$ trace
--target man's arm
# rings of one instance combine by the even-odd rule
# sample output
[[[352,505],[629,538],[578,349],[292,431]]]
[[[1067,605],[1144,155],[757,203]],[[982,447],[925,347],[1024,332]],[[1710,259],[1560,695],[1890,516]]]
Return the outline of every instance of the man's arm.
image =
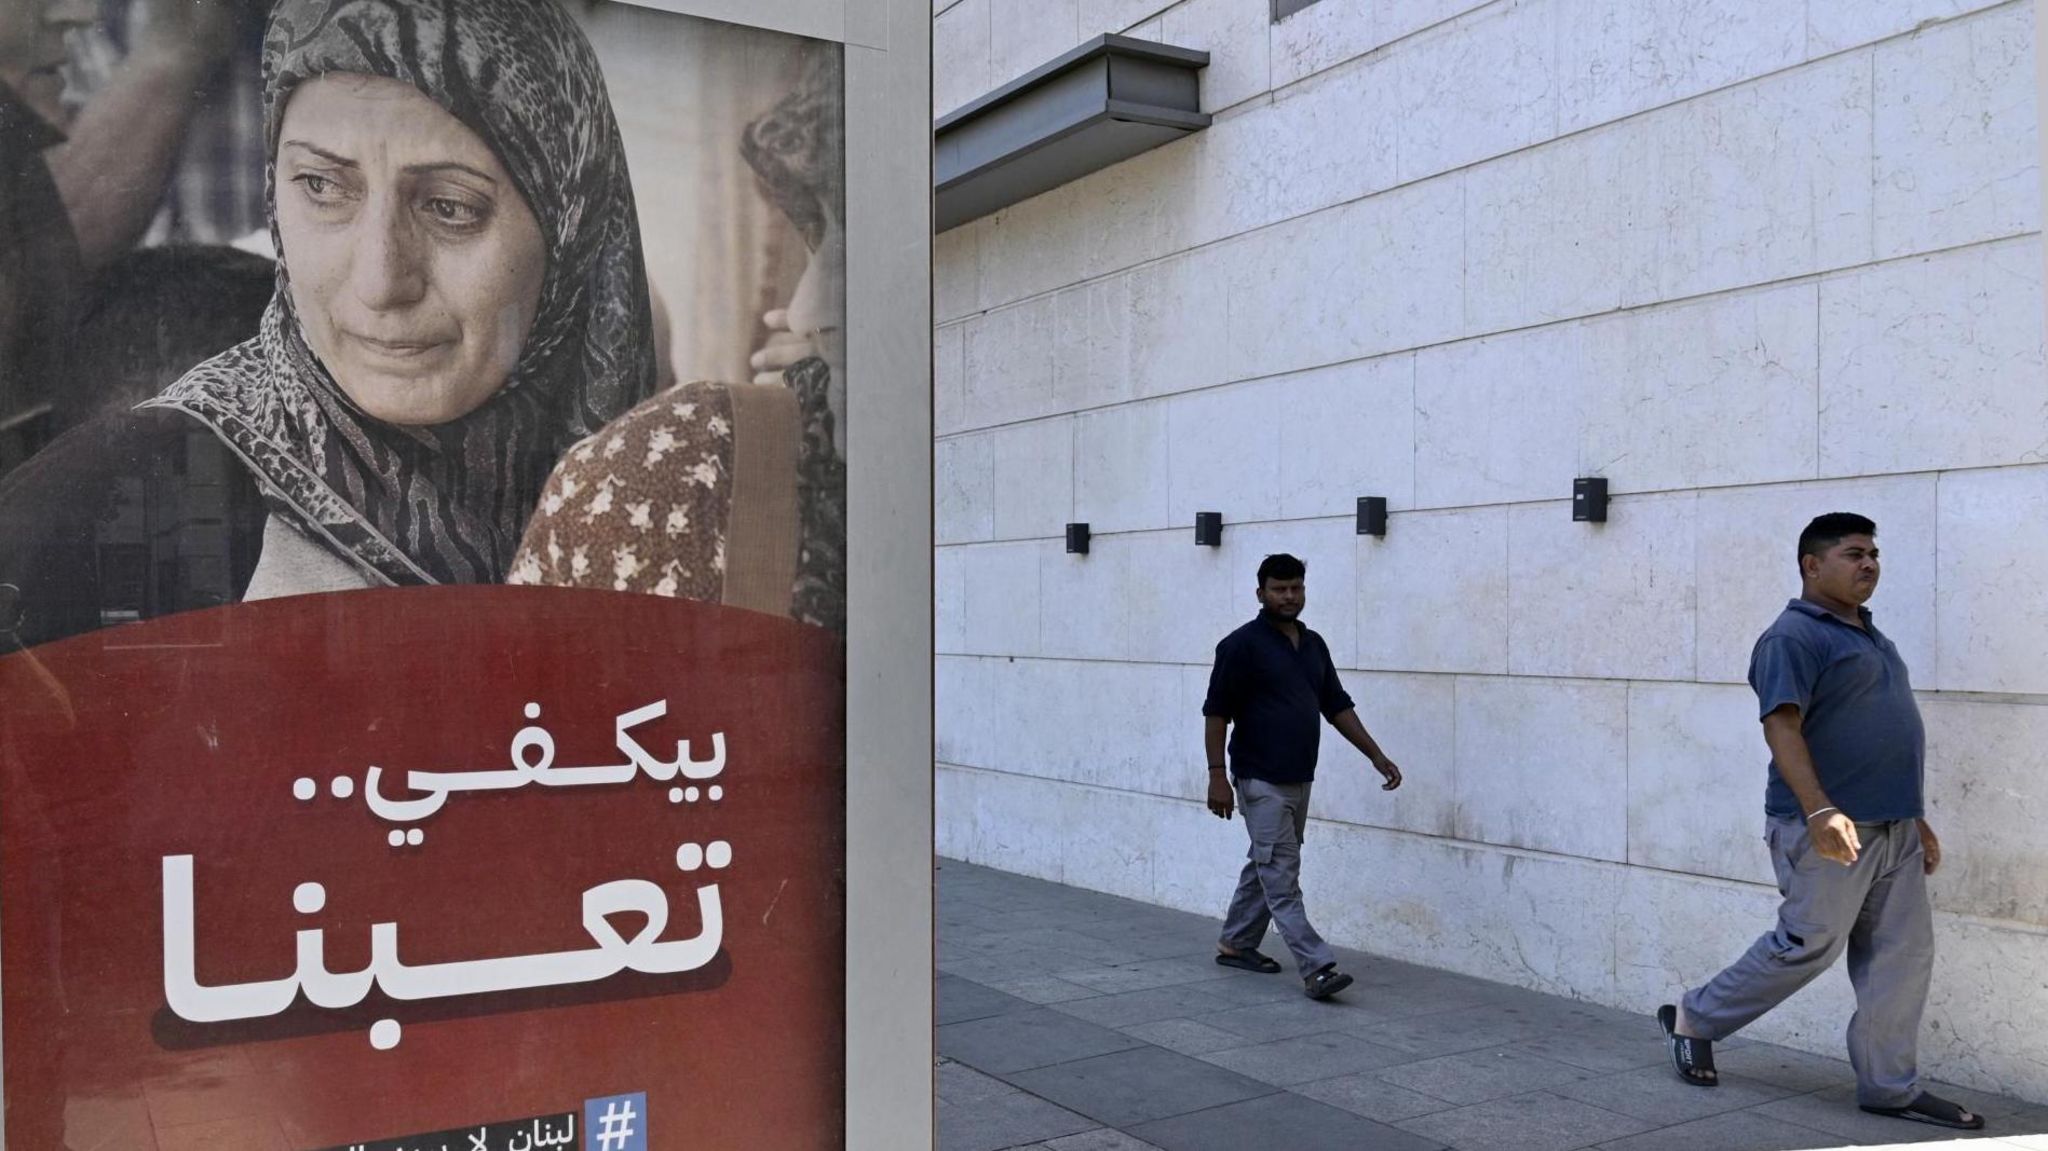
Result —
[[[1207,765],[1207,807],[1220,818],[1229,819],[1234,808],[1234,794],[1228,779],[1225,764],[1226,737],[1229,719],[1218,716],[1205,716],[1204,729],[1204,741]]]
[[[1780,775],[1794,794],[1806,815],[1808,828],[1816,850],[1822,857],[1846,865],[1854,863],[1860,852],[1860,842],[1853,821],[1831,802],[1819,783],[1808,746],[1803,736],[1803,720],[1800,710],[1791,703],[1776,708],[1763,718],[1764,735]]]
[[[149,7],[134,49],[105,88],[89,100],[67,133],[67,141],[47,154],[49,166],[70,217],[87,270],[97,270],[129,250],[143,235],[156,211],[204,84],[232,47],[236,21],[247,0],[160,0]]]
[[[1338,732],[1342,735],[1368,759],[1384,778],[1383,790],[1394,790],[1402,784],[1402,776],[1398,767],[1385,755],[1364,726],[1353,708],[1347,708],[1332,718],[1331,722]]]

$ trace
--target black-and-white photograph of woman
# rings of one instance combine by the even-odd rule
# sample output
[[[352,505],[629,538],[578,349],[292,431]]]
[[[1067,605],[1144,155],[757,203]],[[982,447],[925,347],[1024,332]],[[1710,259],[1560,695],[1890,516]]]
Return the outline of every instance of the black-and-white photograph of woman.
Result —
[[[525,583],[696,598],[843,629],[844,415],[841,68],[838,47],[592,0],[0,0],[0,600],[0,643],[10,650],[174,612],[258,599],[388,586]],[[123,100],[155,108],[129,120],[131,155],[101,134]]]

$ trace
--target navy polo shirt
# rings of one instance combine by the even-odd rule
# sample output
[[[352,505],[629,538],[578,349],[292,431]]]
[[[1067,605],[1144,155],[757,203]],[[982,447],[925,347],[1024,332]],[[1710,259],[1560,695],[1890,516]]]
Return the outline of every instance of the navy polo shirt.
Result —
[[[1325,641],[1304,625],[1299,625],[1298,647],[1264,613],[1232,632],[1217,645],[1215,662],[1202,714],[1233,721],[1228,747],[1231,769],[1237,778],[1252,778],[1282,785],[1312,781],[1320,739],[1319,717],[1331,719],[1355,706],[1342,687]]]
[[[1864,628],[1858,629],[1810,600],[1794,599],[1754,646],[1749,676],[1763,717],[1786,703],[1797,706],[1818,779],[1830,802],[1858,823],[1920,818],[1923,814],[1924,730],[1906,667],[1894,644],[1876,628],[1868,610],[1858,609]],[[1800,820],[1805,814],[1772,760],[1766,797],[1768,815]]]

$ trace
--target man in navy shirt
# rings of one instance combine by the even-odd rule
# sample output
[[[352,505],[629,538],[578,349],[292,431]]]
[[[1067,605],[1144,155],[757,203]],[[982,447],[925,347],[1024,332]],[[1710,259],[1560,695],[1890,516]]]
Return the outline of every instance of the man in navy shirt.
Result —
[[[1711,1042],[1728,1037],[1809,983],[1846,951],[1857,1007],[1846,1034],[1863,1110],[1947,1127],[1979,1129],[1982,1118],[1918,1088],[1917,1037],[1930,979],[1934,938],[1925,878],[1940,864],[1941,845],[1923,818],[1924,732],[1904,663],[1863,605],[1876,589],[1880,566],[1873,522],[1859,515],[1834,513],[1812,520],[1799,539],[1802,596],[1792,601],[1754,646],[1750,674],[1771,756],[1766,794],[1766,835],[1783,900],[1777,924],[1728,969],[1658,1012],[1679,1076],[1696,1086],[1716,1085]]]
[[[1256,949],[1272,923],[1294,956],[1308,997],[1321,1000],[1346,988],[1354,979],[1336,969],[1333,953],[1306,918],[1299,887],[1300,847],[1305,831],[1320,736],[1319,719],[1326,719],[1368,758],[1384,778],[1383,790],[1398,788],[1402,776],[1360,723],[1321,637],[1298,621],[1305,601],[1305,564],[1293,555],[1268,555],[1257,571],[1260,615],[1220,641],[1203,711],[1208,769],[1208,808],[1225,820],[1241,808],[1252,846],[1225,917],[1217,963],[1271,974],[1282,966]],[[1226,731],[1234,791],[1225,766]]]

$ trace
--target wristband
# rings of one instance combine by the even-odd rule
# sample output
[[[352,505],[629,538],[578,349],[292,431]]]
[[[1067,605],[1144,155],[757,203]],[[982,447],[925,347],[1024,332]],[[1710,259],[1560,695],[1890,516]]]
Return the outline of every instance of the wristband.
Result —
[[[1832,806],[1827,806],[1805,816],[1806,821],[1810,823],[1813,819],[1830,812],[1839,812],[1840,808]]]
[[[1207,771],[1214,772],[1219,772],[1228,770],[1224,765],[1210,765]]]

